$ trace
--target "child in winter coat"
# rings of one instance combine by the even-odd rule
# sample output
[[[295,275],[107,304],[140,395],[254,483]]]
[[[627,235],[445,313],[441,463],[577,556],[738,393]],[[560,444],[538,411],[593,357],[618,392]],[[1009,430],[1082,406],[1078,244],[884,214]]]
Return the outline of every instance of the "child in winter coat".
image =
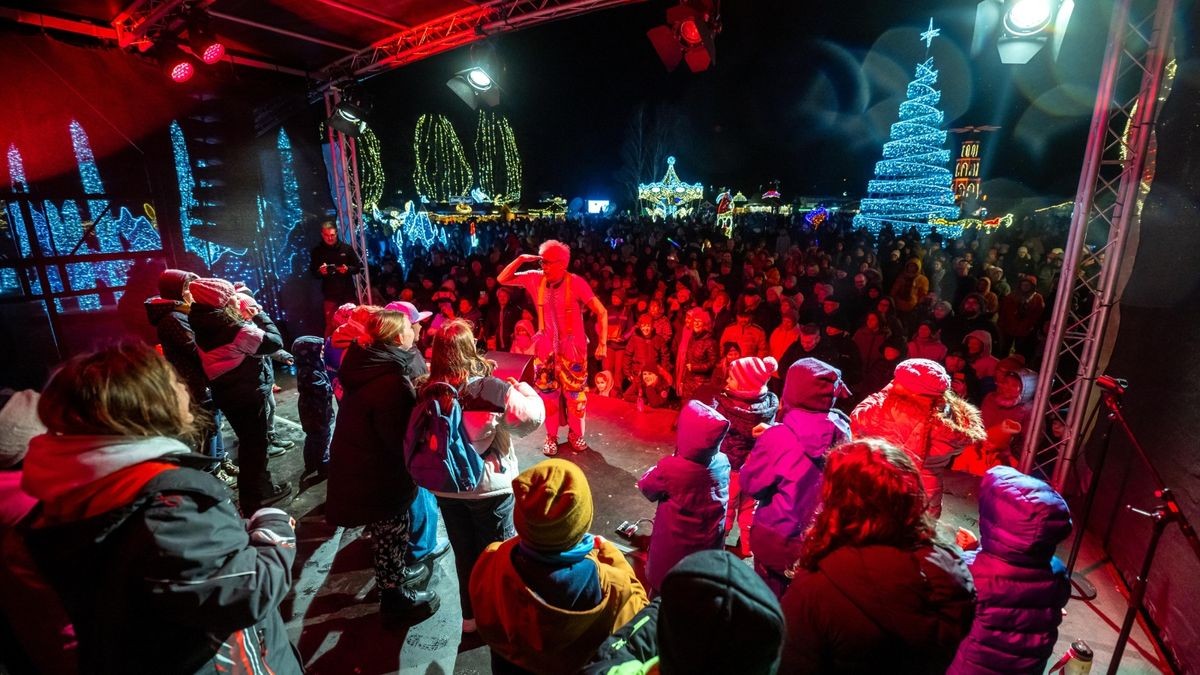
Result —
[[[299,417],[305,436],[303,453],[304,461],[304,475],[315,474],[324,479],[328,469],[330,444],[332,437],[333,407],[333,388],[327,371],[323,353],[325,341],[317,336],[303,336],[294,340],[291,351],[295,359]]]
[[[340,400],[342,393],[338,372],[345,350],[345,346],[334,346],[332,335],[325,338],[324,358],[328,375],[332,386],[335,398]],[[345,324],[350,318],[352,313],[357,306],[352,303],[345,303],[338,307],[333,314],[333,325],[335,329]]]
[[[731,469],[729,489],[729,505],[726,513],[724,531],[727,538],[736,518],[739,532],[737,554],[744,558],[751,556],[749,532],[755,509],[755,498],[740,487],[739,472],[755,443],[753,431],[758,425],[774,423],[779,406],[778,395],[767,390],[767,384],[778,368],[774,358],[745,357],[732,362],[725,384],[725,390],[716,396],[715,409],[730,422],[730,428],[721,445],[722,452],[728,457]]]
[[[647,606],[646,592],[620,551],[602,537],[590,534],[593,517],[593,497],[584,472],[573,462],[550,458],[512,478],[510,501],[516,536],[488,544],[469,573],[468,588],[480,635],[491,648],[493,672],[576,673],[606,638]]]
[[[515,325],[511,345],[512,353],[533,356],[535,353],[534,331],[532,321],[525,319],[521,319]]]
[[[997,389],[986,396],[980,409],[982,422],[987,434],[987,439],[962,455],[955,465],[956,470],[982,475],[990,468],[1000,464],[1015,465],[1013,450],[1020,448],[1033,411],[1032,400],[1036,386],[1037,374],[1031,370],[1021,368],[1016,370],[1005,369],[997,371],[996,378]]]
[[[619,374],[628,385],[625,392],[640,385],[642,372],[658,372],[660,368],[667,370],[669,363],[668,350],[666,346],[666,340],[654,333],[653,317],[647,313],[639,317],[636,327],[627,342],[624,372]]]
[[[710,384],[714,368],[718,360],[717,346],[711,332],[712,319],[706,310],[696,309],[692,314],[692,331],[687,344],[686,350],[682,355],[683,360],[680,391],[681,398],[686,400],[696,396],[698,390]]]
[[[642,406],[653,408],[663,408],[668,404],[671,387],[671,379],[669,374],[663,367],[659,367],[657,371],[642,371],[635,381],[625,390],[624,400],[631,403],[636,403],[640,402]]]
[[[948,671],[951,675],[999,673],[1043,673],[1057,639],[1057,631],[1071,588],[1064,564],[1053,555],[1058,544],[1068,536],[1072,527],[1069,509],[1062,497],[1044,482],[1003,465],[988,470],[980,487],[980,528],[979,551],[969,551],[963,556],[972,573],[977,594],[975,618]],[[971,546],[973,537],[969,536],[959,542]]]
[[[752,523],[754,534],[751,546],[756,571],[779,598],[791,581],[784,573],[799,557],[804,532],[819,504],[824,458],[830,448],[850,438],[850,425],[848,417],[835,407],[838,398],[848,398],[851,394],[837,369],[817,359],[805,358],[797,361],[789,368],[784,385],[779,422],[761,434],[740,471],[741,491],[760,501]]]
[[[919,323],[912,340],[908,342],[907,350],[909,358],[924,358],[941,363],[945,360],[948,350],[947,346],[942,343],[932,321],[926,320]]]
[[[983,441],[986,437],[978,409],[950,391],[951,378],[940,364],[924,359],[908,359],[897,366],[891,383],[856,406],[851,415],[851,428],[856,438],[877,437],[904,450],[919,470],[926,494],[929,513],[936,519],[941,513],[944,474],[956,456],[971,444]]]
[[[646,472],[637,483],[645,498],[658,503],[648,554],[647,583],[654,592],[658,590],[666,574],[676,563],[689,554],[697,551],[722,548],[723,520],[728,501],[729,461],[719,448],[729,428],[729,422],[713,409],[692,399],[686,403],[679,416],[676,451]]]

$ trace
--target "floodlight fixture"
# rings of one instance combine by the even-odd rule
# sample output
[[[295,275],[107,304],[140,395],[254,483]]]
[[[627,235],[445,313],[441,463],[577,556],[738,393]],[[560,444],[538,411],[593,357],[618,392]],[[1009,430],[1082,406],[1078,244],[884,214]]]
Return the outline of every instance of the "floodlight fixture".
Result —
[[[193,53],[205,64],[212,65],[222,60],[227,52],[224,44],[211,28],[211,19],[208,14],[202,11],[195,11],[188,18],[187,23],[188,43]]]
[[[196,63],[195,59],[180,50],[175,49],[171,49],[171,55],[165,60],[165,71],[172,81],[178,84],[182,84],[192,79],[196,72]]]
[[[367,120],[368,112],[364,107],[349,100],[343,100],[337,104],[327,122],[329,127],[350,137],[357,137],[363,134],[368,128]]]
[[[501,96],[500,87],[496,81],[482,65],[476,65],[457,73],[446,82],[447,86],[465,103],[473,110],[477,110],[481,105],[493,107],[500,103]]]
[[[648,30],[647,36],[668,72],[675,70],[681,62],[685,62],[693,73],[706,70],[715,60],[715,36],[720,32],[719,11],[715,0],[681,0],[680,4],[667,10],[666,23]]]
[[[484,69],[478,67],[474,67],[466,71],[466,77],[468,82],[478,91],[486,91],[490,89],[494,86],[494,82]]]
[[[1002,63],[1018,65],[1027,63],[1048,45],[1052,60],[1057,59],[1074,6],[1073,0],[982,0],[977,7],[976,22],[971,51],[972,56],[977,56],[995,43]]]

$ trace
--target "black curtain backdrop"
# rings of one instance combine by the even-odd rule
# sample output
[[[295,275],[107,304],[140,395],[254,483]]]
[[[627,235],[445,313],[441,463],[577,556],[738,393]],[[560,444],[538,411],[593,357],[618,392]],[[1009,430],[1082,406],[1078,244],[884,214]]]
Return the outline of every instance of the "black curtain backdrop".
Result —
[[[1195,4],[1180,13],[1176,35],[1177,78],[1157,123],[1157,171],[1143,213],[1134,269],[1120,305],[1120,327],[1107,373],[1129,379],[1131,384],[1124,398],[1124,414],[1164,480],[1177,494],[1183,511],[1194,524],[1200,524],[1200,362],[1200,206],[1200,62],[1197,44],[1200,15]],[[1166,644],[1170,658],[1182,672],[1200,672],[1200,566],[1175,525],[1171,525],[1162,541],[1151,573],[1146,603],[1149,618]],[[1102,478],[1090,527],[1102,537],[1106,550],[1127,582],[1132,582],[1141,564],[1152,528],[1150,520],[1127,511],[1126,504],[1152,511],[1155,488],[1144,466],[1118,430]],[[1095,433],[1087,454],[1093,463],[1103,434]]]

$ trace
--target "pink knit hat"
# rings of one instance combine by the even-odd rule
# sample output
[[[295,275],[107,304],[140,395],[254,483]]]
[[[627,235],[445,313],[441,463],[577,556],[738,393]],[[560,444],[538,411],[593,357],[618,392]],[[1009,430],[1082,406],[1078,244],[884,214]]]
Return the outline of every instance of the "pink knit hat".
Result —
[[[191,281],[188,288],[192,295],[194,303],[218,308],[226,306],[236,293],[233,284],[226,280],[217,278],[201,278]]]
[[[928,359],[916,358],[903,361],[896,366],[893,378],[894,383],[915,394],[922,396],[938,397],[943,395],[950,386],[951,379],[941,364]]]
[[[773,357],[769,356],[765,358],[751,357],[744,357],[736,360],[730,365],[729,375],[734,381],[736,386],[731,389],[732,393],[754,396],[760,395],[766,391],[768,382],[773,374],[777,371],[778,365]]]

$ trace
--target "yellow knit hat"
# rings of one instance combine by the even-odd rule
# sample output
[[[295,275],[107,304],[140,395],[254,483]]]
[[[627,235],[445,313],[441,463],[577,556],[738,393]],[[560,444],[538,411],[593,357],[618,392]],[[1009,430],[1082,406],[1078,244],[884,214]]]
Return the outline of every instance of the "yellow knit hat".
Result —
[[[563,551],[577,544],[591,527],[593,519],[593,504],[589,484],[582,470],[574,463],[561,459],[551,459],[542,462],[521,473],[513,482],[515,500],[514,517],[515,528],[524,543],[535,549],[551,552]]]

